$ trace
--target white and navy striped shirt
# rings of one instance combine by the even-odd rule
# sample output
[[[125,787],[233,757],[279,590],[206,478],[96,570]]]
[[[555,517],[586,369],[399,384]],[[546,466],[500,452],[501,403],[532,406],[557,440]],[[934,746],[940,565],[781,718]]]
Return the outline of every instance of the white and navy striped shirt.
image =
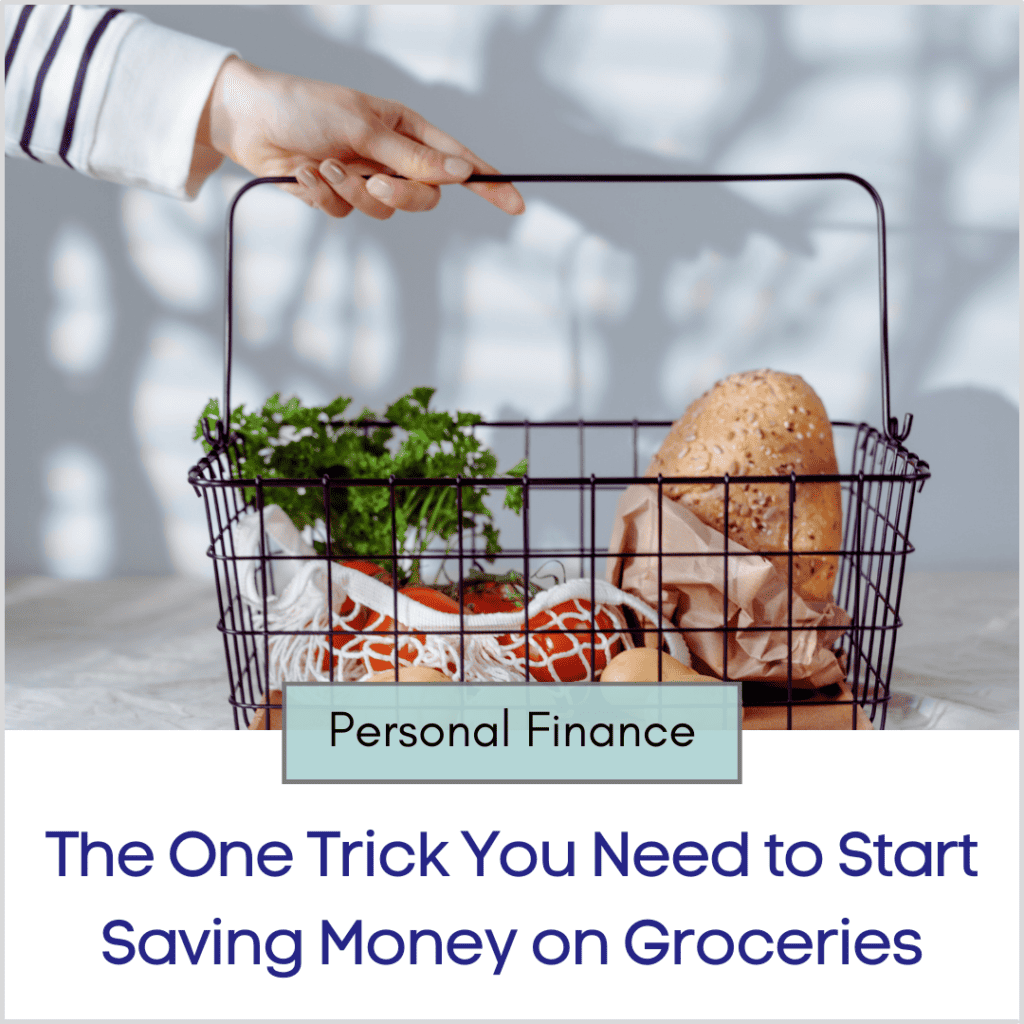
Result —
[[[192,198],[216,164],[193,168],[193,151],[199,119],[219,69],[233,50],[153,24],[139,14],[104,7],[71,5],[49,6],[5,6],[5,154],[70,168],[96,178],[143,187],[181,198]]]

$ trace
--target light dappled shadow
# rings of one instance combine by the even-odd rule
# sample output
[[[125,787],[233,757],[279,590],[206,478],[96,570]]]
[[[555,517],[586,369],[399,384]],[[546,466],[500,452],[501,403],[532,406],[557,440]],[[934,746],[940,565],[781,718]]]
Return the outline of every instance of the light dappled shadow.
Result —
[[[952,540],[962,564],[1017,565],[1016,432],[1008,427],[1018,408],[1018,247],[1017,9],[1010,7],[841,7],[305,8],[145,7],[154,21],[233,45],[255,63],[344,83],[406,102],[507,172],[718,172],[848,170],[878,186],[888,211],[894,413],[919,412],[910,445],[936,465],[962,466],[990,439],[981,405],[999,413],[1000,496],[983,539],[953,516],[925,511],[933,499],[957,503],[933,481],[920,500],[917,567],[947,564]],[[448,188],[437,212],[378,224],[355,215],[335,224],[271,188],[247,196],[239,218],[237,400],[255,404],[277,389],[320,403],[341,392],[377,409],[417,384],[438,387],[438,404],[505,416],[674,417],[715,378],[761,364],[805,375],[835,417],[879,420],[875,219],[869,198],[850,184],[733,186],[524,186],[529,213],[512,222],[463,190]],[[80,575],[200,568],[206,524],[183,475],[198,453],[190,432],[205,399],[220,393],[221,231],[228,197],[245,178],[224,167],[191,205],[8,160],[7,245],[8,570]],[[937,414],[947,400],[967,417],[952,435]],[[12,424],[39,423],[11,446]],[[68,501],[91,519],[72,526]]]

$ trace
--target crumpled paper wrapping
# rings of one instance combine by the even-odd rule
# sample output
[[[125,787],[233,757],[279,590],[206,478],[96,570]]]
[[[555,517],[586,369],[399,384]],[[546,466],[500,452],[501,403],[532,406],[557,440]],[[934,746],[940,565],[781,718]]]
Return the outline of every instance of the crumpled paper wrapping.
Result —
[[[723,675],[723,534],[706,525],[681,504],[662,497],[662,614],[681,629],[689,650],[719,676]],[[788,655],[787,632],[771,632],[759,627],[787,627],[787,580],[766,560],[730,539],[728,543],[728,627],[738,627],[742,632],[728,634],[728,673],[730,679],[753,679],[787,685]],[[658,608],[658,514],[656,486],[632,485],[620,497],[609,550],[607,578],[613,584]],[[831,602],[810,602],[793,593],[792,676],[794,687],[815,688],[842,682],[845,674],[831,648],[850,623],[849,614]],[[657,634],[645,634],[648,645],[657,645]],[[708,628],[717,632],[694,632]]]

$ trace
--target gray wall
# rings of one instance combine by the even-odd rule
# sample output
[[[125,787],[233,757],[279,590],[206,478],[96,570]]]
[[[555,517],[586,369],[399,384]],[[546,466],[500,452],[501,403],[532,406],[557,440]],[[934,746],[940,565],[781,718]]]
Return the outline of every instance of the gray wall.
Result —
[[[850,170],[876,183],[889,210],[893,409],[916,417],[908,445],[929,461],[934,473],[915,506],[915,568],[1016,568],[1018,556],[1017,250],[1017,24],[1012,8],[720,8],[464,10],[431,31],[401,32],[412,9],[311,14],[299,7],[142,7],[157,22],[234,46],[256,64],[344,83],[406,102],[506,172],[650,172]],[[528,217],[512,222],[463,190],[449,188],[436,212],[377,224],[354,215],[336,225],[281,195],[252,198],[241,298],[252,306],[243,328],[236,396],[251,403],[282,387],[312,401],[343,393],[379,409],[413,385],[434,384],[440,405],[476,409],[491,417],[674,417],[719,375],[764,364],[805,375],[835,416],[880,422],[872,209],[850,185],[779,191],[702,186],[621,188],[525,186]],[[206,398],[219,392],[220,228],[227,195],[242,179],[238,168],[224,167],[190,206],[10,158],[6,163],[6,565],[8,574],[118,575],[202,570],[203,520],[183,473],[198,453],[189,428]]]

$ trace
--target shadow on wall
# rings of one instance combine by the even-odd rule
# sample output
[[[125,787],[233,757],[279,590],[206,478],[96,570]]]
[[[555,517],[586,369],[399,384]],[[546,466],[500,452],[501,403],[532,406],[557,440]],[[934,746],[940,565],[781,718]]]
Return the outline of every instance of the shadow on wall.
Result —
[[[915,501],[911,538],[918,551],[927,552],[929,569],[1015,569],[1019,561],[1019,410],[992,392],[964,387],[920,395],[915,402],[913,431],[908,443],[913,451],[920,444],[933,474]],[[917,560],[916,554],[909,563],[913,569]]]
[[[235,46],[254,63],[338,81],[406,102],[508,172],[655,172],[848,169],[877,183],[889,208],[894,411],[916,413],[912,444],[936,471],[915,508],[916,567],[953,565],[941,522],[964,521],[943,465],[1003,461],[1016,472],[1016,247],[1015,158],[1003,143],[1015,138],[1016,53],[986,9],[838,9],[826,15],[804,8],[540,8],[521,15],[452,8],[431,15],[430,30],[410,32],[400,9],[213,6],[142,8],[153,21]],[[234,395],[252,405],[277,388],[317,403],[343,393],[378,410],[414,385],[437,386],[437,405],[478,410],[491,417],[674,417],[718,376],[764,364],[804,374],[836,417],[879,422],[874,220],[870,201],[851,185],[782,190],[713,186],[525,187],[530,213],[512,222],[460,188],[448,190],[437,213],[377,223],[354,216],[335,224],[278,193],[252,196],[240,269],[240,338]],[[228,193],[243,180],[228,166],[188,205],[9,160],[7,194],[7,571],[113,575],[204,568],[206,520],[183,475],[197,454],[191,430],[205,398],[220,392],[220,230]],[[1006,485],[980,532],[958,535],[961,564],[1016,565],[1017,491]],[[955,431],[935,394],[918,395],[930,383],[969,406]],[[88,271],[101,265],[110,316],[97,307]],[[90,495],[91,528],[70,511],[78,492]],[[104,537],[103,557],[70,557]]]

